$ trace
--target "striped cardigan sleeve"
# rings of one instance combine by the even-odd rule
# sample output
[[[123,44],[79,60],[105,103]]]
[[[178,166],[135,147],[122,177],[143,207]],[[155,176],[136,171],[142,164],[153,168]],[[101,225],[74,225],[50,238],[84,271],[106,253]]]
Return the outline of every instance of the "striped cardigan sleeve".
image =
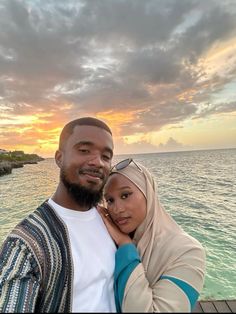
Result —
[[[27,246],[21,239],[8,237],[1,248],[0,257],[0,313],[8,313],[17,312],[19,313],[34,312],[40,285],[40,274],[39,267],[33,254]]]

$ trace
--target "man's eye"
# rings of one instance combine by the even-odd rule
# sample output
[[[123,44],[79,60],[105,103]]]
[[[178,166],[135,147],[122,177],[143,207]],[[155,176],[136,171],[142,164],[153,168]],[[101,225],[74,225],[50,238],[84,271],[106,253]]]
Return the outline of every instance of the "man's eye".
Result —
[[[109,155],[104,155],[102,156],[104,160],[110,161],[111,160],[111,156]]]
[[[87,149],[79,149],[80,152],[85,153],[89,153],[89,150]]]

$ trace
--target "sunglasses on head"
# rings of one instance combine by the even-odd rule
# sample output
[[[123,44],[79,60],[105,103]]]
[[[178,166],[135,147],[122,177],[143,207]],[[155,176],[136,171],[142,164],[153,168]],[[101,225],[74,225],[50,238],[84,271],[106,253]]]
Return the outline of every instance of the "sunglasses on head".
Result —
[[[123,169],[127,167],[131,162],[133,162],[139,170],[140,172],[144,172],[142,170],[135,161],[131,158],[126,158],[128,159],[125,159],[119,162],[111,168],[111,172],[113,169],[118,171]]]

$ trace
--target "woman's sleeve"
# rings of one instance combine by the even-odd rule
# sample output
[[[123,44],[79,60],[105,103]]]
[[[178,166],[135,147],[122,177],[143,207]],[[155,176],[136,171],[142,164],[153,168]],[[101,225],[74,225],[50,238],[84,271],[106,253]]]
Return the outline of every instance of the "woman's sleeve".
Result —
[[[40,277],[37,263],[33,255],[21,239],[9,238],[5,242],[0,253],[0,313],[27,313],[35,311],[35,305],[40,285]]]
[[[203,286],[205,269],[205,253],[201,245],[192,247],[194,246],[187,244],[185,249],[181,250],[182,252],[171,265],[167,268],[159,279],[151,287],[148,281],[142,263],[137,263],[136,265],[129,274],[129,278],[126,280],[121,306],[123,312],[191,312],[195,305]],[[119,288],[123,290],[122,285],[118,284]]]
[[[138,252],[134,244],[130,243],[129,244],[125,244],[119,247],[117,251],[116,250],[115,261],[114,284],[114,289],[116,306],[117,312],[121,312],[122,303],[124,294],[125,287],[128,279],[130,275],[136,267],[141,262],[140,259]]]

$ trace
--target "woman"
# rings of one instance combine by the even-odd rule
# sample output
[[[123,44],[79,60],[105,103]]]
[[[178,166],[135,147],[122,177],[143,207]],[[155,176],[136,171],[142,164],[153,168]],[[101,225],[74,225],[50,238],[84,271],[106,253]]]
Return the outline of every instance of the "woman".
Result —
[[[115,286],[114,286],[117,310],[119,312],[191,312],[203,287],[205,268],[205,253],[200,243],[181,229],[181,228],[160,205],[157,195],[157,189],[153,177],[146,168],[130,159],[126,159],[114,166],[104,188],[104,195],[107,209],[100,207],[98,209],[109,232],[117,246],[115,270]]]

